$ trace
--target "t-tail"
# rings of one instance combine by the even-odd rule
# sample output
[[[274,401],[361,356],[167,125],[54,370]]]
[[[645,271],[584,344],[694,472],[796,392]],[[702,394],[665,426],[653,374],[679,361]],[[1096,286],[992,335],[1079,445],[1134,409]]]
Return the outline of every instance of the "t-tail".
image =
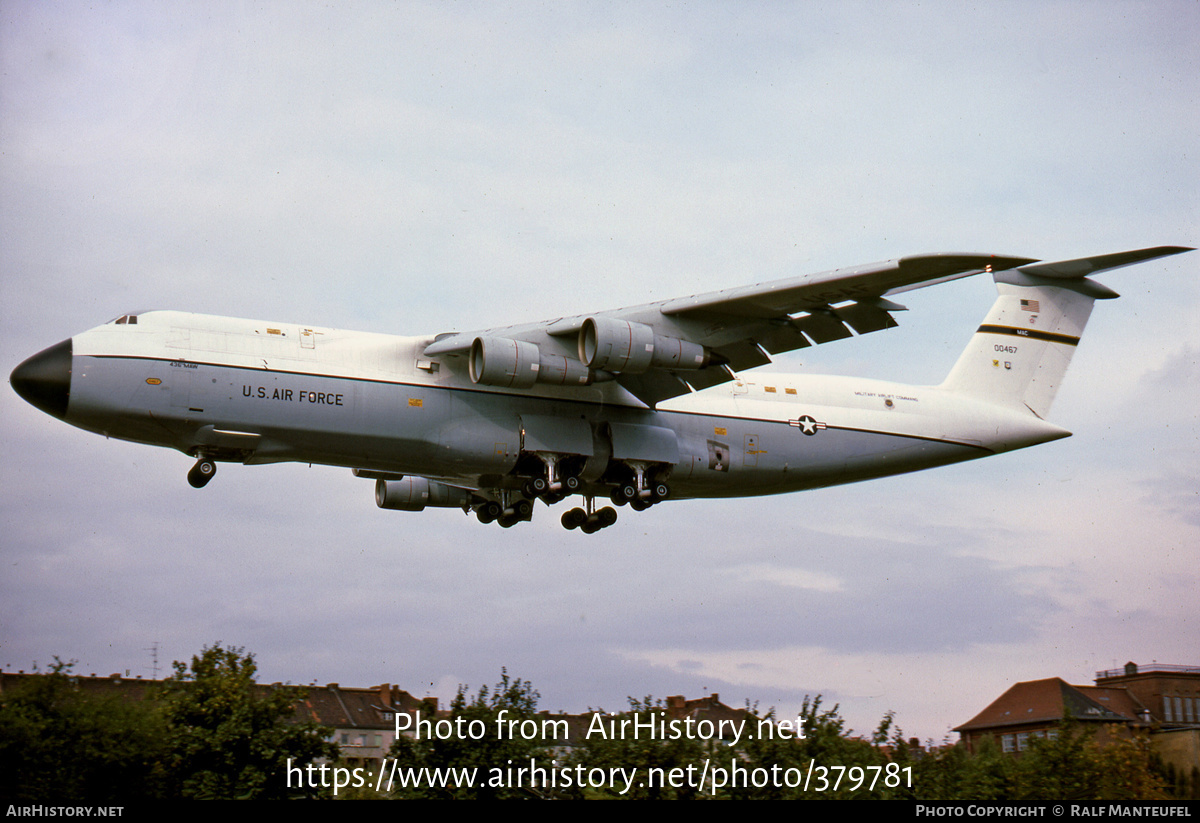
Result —
[[[1158,247],[1053,263],[1037,263],[994,273],[999,297],[942,385],[942,389],[1009,408],[1026,408],[1039,418],[1046,418],[1096,300],[1115,298],[1118,293],[1091,279],[1089,275],[1191,250],[1185,247]]]

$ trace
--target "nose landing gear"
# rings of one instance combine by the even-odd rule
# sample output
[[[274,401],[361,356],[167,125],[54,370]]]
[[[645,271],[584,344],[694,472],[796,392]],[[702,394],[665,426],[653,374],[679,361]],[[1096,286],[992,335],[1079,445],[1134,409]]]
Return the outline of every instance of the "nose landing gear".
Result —
[[[208,484],[215,474],[216,469],[216,465],[214,461],[206,457],[201,457],[188,473],[187,477],[189,484],[195,488],[202,488]]]

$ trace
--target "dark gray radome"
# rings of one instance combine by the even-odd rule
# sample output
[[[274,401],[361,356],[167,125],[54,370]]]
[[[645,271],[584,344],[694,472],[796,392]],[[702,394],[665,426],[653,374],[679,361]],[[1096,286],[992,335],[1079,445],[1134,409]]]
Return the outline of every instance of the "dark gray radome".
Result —
[[[20,364],[11,374],[10,383],[19,396],[37,408],[59,419],[65,419],[69,401],[72,360],[72,341],[67,339],[34,355]]]

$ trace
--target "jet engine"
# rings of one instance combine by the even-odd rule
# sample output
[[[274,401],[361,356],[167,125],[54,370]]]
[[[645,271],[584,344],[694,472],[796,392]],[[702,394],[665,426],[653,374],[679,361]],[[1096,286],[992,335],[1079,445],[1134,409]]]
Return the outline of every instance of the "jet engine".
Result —
[[[538,382],[559,385],[589,385],[598,377],[593,371],[578,361],[562,355],[542,353],[536,343],[505,338],[480,337],[473,341],[469,358],[469,372],[473,383],[510,388],[529,388]]]
[[[471,493],[466,490],[416,476],[407,476],[402,479],[392,481],[380,479],[376,481],[375,496],[377,506],[386,509],[409,511],[421,511],[428,506],[453,508],[469,505],[471,501]]]
[[[710,353],[703,345],[680,339],[656,334],[650,326],[628,321],[599,317],[586,319],[579,332],[578,347],[580,360],[590,368],[634,374],[642,373],[653,367],[677,370],[691,370],[703,368],[710,362]]]

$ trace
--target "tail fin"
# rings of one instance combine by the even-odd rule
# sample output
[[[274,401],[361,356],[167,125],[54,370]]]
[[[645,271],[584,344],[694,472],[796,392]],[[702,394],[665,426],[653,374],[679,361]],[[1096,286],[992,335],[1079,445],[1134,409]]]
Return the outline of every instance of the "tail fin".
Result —
[[[1180,247],[1159,247],[1062,262],[1029,265],[994,273],[999,297],[946,379],[941,388],[1011,408],[1026,407],[1043,420],[1047,415],[1096,300],[1114,298],[1119,295],[1086,275],[1192,250]]]

